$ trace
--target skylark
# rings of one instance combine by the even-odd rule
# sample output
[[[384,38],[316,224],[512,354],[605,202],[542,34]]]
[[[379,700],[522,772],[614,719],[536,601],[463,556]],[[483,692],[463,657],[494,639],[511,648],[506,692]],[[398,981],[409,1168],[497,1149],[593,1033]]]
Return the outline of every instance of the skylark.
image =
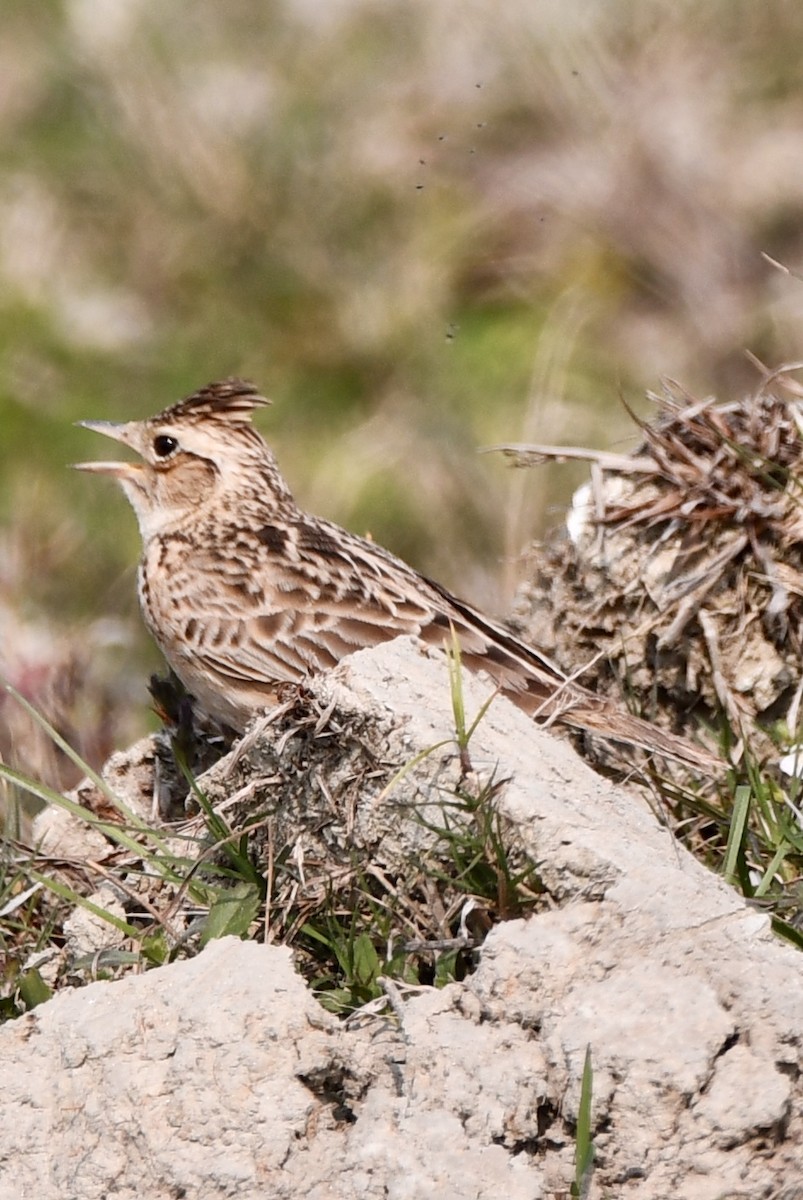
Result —
[[[539,652],[378,545],[300,510],[279,470],[273,454],[251,422],[253,411],[268,403],[249,382],[232,378],[206,387],[150,419],[120,423],[87,421],[80,424],[123,443],[140,455],[138,462],[94,462],[77,464],[80,469],[116,478],[137,515],[143,546],[139,575],[139,599],[145,622],[176,675],[209,715],[241,732],[255,712],[274,703],[278,685],[299,682],[334,665],[355,651],[407,633],[439,648],[456,633],[466,667],[485,671],[514,702],[543,721],[552,720],[700,765],[712,762],[701,750],[611,705],[567,678]]]

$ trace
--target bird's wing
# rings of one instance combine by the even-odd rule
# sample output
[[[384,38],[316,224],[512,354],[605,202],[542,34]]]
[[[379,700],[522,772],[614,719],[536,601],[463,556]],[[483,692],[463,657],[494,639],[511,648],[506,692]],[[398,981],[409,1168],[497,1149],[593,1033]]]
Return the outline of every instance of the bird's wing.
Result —
[[[259,576],[265,580],[263,595],[246,622],[246,633],[236,661],[257,673],[268,671],[271,678],[298,680],[331,667],[355,651],[377,645],[404,634],[419,635],[439,617],[440,601],[413,569],[372,543],[319,521],[297,523],[292,530],[292,537],[279,554],[268,555]]]
[[[566,677],[546,656],[380,547],[328,523],[301,518],[282,528],[281,546],[266,535],[262,549],[247,568],[248,554],[241,556],[243,576],[231,579],[232,603],[229,615],[216,622],[208,612],[197,627],[203,632],[192,651],[221,688],[252,696],[255,708],[278,682],[297,682],[332,667],[353,652],[408,634],[440,647],[456,634],[464,663],[472,670],[484,670],[515,703],[542,719],[560,718],[563,723],[709,768],[714,760],[687,742],[616,707]]]
[[[377,545],[321,520],[312,521],[301,517],[265,532],[249,575],[229,578],[232,595],[228,638],[219,636],[209,614],[202,623],[204,645],[196,645],[193,652],[204,656],[204,663],[239,687],[298,681],[331,667],[355,651],[377,645],[401,635],[417,636],[430,645],[441,647],[456,634],[466,666],[485,670],[501,688],[531,710],[546,716],[565,711],[582,693],[597,707],[601,702],[573,686],[544,656]],[[237,558],[241,573],[248,558],[245,553]],[[242,594],[250,585],[253,595],[250,601]]]
[[[418,635],[438,617],[442,602],[414,570],[379,547],[324,522],[299,518],[263,528],[257,534],[241,535],[236,554],[222,555],[195,545],[191,563],[182,564],[194,580],[192,589],[176,579],[176,588],[181,594],[181,625],[167,650],[192,659],[196,667],[205,669],[221,686],[257,688],[297,681],[327,669],[358,649],[374,646],[402,634]],[[197,585],[205,578],[211,582],[206,590]]]

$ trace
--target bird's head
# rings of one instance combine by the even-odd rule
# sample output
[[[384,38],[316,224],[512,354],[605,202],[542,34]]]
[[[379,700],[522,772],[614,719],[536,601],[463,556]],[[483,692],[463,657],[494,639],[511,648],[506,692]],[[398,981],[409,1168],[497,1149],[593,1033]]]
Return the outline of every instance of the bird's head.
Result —
[[[137,453],[140,461],[113,462],[105,461],[74,464],[80,470],[113,476],[122,487],[137,516],[143,539],[177,526],[228,491],[244,497],[256,485],[263,503],[292,504],[290,493],[263,438],[251,424],[252,411],[269,403],[251,384],[236,378],[207,386],[150,419],[129,422],[83,421],[78,424],[122,443]]]

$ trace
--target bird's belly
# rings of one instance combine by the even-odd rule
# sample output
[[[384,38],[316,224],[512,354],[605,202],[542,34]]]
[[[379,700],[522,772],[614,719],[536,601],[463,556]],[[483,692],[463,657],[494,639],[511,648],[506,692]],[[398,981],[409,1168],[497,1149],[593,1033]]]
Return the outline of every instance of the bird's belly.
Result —
[[[165,587],[165,579],[153,580],[154,563],[147,556],[140,565],[138,584],[139,603],[144,621],[170,667],[196,702],[208,715],[238,731],[244,729],[255,712],[276,703],[275,689],[269,680],[239,680],[235,678],[241,625],[236,612],[220,611],[220,605],[214,603],[214,580],[206,590],[196,572],[191,573],[174,564]],[[162,563],[157,565],[157,570],[164,575]]]

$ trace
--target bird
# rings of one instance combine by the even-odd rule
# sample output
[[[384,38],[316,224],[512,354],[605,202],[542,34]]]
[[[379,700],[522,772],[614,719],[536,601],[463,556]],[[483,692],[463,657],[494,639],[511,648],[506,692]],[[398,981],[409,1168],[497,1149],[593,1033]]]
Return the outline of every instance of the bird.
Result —
[[[116,440],[136,453],[137,461],[97,461],[74,464],[80,470],[114,478],[122,488],[136,515],[142,542],[137,591],[144,621],[174,673],[204,713],[238,733],[243,732],[257,713],[276,704],[286,684],[301,684],[359,651],[407,634],[438,648],[456,638],[463,664],[472,671],[485,671],[500,691],[540,722],[561,724],[709,770],[713,760],[705,750],[612,704],[565,675],[545,655],[378,544],[304,511],[296,502],[270,448],[253,423],[253,414],[270,402],[248,381],[231,377],[206,386],[149,419],[124,422],[82,421],[77,424]]]

